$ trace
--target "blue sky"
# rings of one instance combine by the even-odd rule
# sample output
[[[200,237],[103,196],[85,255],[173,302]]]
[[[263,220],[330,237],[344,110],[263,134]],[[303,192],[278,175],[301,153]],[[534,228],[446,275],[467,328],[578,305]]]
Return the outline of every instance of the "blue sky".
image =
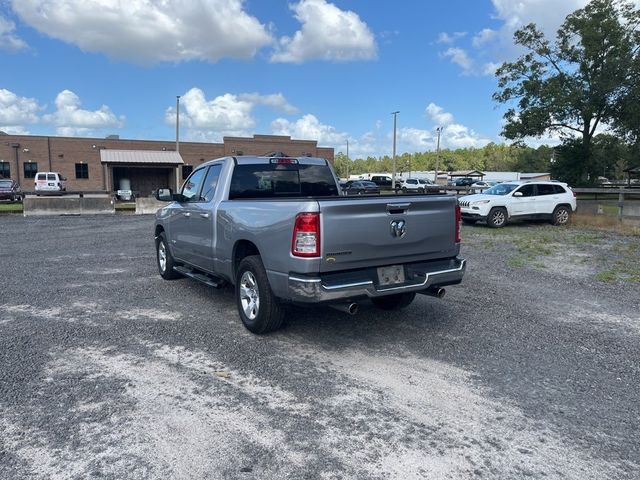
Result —
[[[443,126],[442,147],[449,148],[480,146],[500,139],[502,109],[490,99],[497,85],[491,72],[502,62],[518,55],[510,39],[515,28],[533,21],[548,33],[554,32],[568,13],[584,5],[587,0],[469,0],[431,1],[313,0],[0,0],[0,130],[11,133],[105,137],[108,133],[136,139],[175,139],[175,96],[181,95],[181,140],[217,141],[226,135],[283,134],[309,139],[343,152],[349,139],[351,157],[391,154],[392,112],[398,110],[398,153],[435,149],[435,127]],[[548,139],[534,139],[532,146]]]

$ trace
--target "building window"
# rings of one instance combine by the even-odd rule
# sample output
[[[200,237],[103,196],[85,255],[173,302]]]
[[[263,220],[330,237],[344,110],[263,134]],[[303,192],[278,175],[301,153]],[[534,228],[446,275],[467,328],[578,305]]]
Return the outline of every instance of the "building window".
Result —
[[[0,178],[10,178],[10,166],[9,162],[0,162]]]
[[[24,178],[27,179],[31,178],[35,178],[36,174],[38,170],[38,163],[34,162],[23,163],[24,167]]]
[[[88,164],[80,163],[76,163],[75,166],[75,171],[76,179],[87,179],[89,178],[88,169]]]
[[[189,165],[183,165],[182,168],[182,179],[185,180],[191,174],[193,170],[193,166]]]

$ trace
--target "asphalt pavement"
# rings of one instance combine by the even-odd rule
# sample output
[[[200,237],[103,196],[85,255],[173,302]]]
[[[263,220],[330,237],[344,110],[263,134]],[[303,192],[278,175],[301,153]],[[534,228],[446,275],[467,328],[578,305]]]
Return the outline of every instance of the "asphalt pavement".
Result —
[[[420,296],[405,311],[388,313],[363,304],[357,317],[326,308],[290,309],[284,330],[258,337],[242,328],[231,288],[215,290],[187,279],[163,281],[156,272],[151,216],[123,216],[24,218],[5,214],[0,221],[0,478],[218,479],[487,478],[640,479],[640,284],[632,281],[604,283],[562,268],[511,267],[496,242],[470,241],[461,250],[470,263],[462,286],[449,287],[443,300]],[[463,235],[472,240],[484,227],[464,228]],[[637,250],[629,249],[630,261],[638,261]]]

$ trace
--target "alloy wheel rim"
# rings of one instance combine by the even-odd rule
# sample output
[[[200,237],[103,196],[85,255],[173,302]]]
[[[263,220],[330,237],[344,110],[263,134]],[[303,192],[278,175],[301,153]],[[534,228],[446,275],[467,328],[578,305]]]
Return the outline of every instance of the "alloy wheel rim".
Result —
[[[563,209],[561,210],[559,210],[557,214],[557,222],[561,224],[563,224],[567,222],[568,220],[568,214],[567,210]]]
[[[167,260],[166,255],[166,248],[164,242],[161,241],[159,244],[158,255],[158,260],[161,271],[164,272],[166,268],[166,264]]]
[[[494,213],[493,218],[494,224],[498,225],[502,225],[504,222],[504,214],[502,211],[498,211]]]
[[[256,279],[253,273],[249,271],[245,271],[242,275],[239,288],[240,290],[240,297],[242,309],[248,319],[253,320],[258,316],[260,303],[259,291]]]

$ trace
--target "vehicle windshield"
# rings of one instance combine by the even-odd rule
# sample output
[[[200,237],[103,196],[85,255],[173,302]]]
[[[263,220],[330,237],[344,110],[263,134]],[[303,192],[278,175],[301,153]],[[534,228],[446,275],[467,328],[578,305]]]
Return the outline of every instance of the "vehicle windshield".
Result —
[[[1,181],[0,182],[0,188],[9,188],[12,186],[12,182],[11,181],[3,180]]]
[[[520,185],[514,184],[498,184],[486,190],[482,193],[486,195],[505,195],[509,193]]]

